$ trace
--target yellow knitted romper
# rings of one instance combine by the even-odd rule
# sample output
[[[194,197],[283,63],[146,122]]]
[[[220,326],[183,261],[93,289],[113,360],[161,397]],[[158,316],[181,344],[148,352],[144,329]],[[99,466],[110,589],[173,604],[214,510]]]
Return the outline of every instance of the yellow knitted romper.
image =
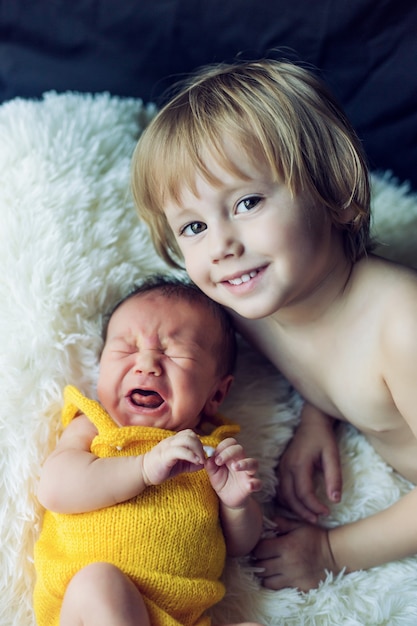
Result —
[[[203,613],[223,597],[225,588],[219,580],[223,570],[225,558],[225,546],[218,515],[218,498],[211,486],[205,470],[192,473],[182,474],[158,486],[149,487],[138,496],[121,504],[96,511],[78,514],[57,514],[46,510],[40,537],[35,546],[35,563],[37,578],[34,594],[34,608],[38,626],[58,626],[60,609],[66,587],[74,574],[89,563],[102,561],[114,564],[134,580],[144,599],[153,625],[168,626],[209,626],[211,620]],[[74,387],[67,386],[64,393],[65,403],[62,416],[64,428],[81,410],[99,430],[91,445],[91,452],[100,457],[123,456],[144,454],[161,440],[175,433],[152,427],[129,426],[124,428],[116,425],[99,403],[84,396]],[[219,416],[215,419],[218,425],[210,435],[200,437],[203,444],[214,447],[224,438],[236,434],[240,429]]]

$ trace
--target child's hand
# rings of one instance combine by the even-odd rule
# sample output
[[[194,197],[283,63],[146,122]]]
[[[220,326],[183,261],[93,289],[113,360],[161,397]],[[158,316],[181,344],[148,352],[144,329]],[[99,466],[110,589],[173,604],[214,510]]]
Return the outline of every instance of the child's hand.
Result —
[[[204,467],[204,454],[201,442],[196,434],[192,430],[188,429],[179,432],[174,435],[163,440],[143,456],[143,469],[144,481],[146,485],[157,485],[162,483],[168,479],[182,473],[198,471]]]
[[[228,438],[221,442],[217,447],[211,457],[206,460],[205,465],[210,481],[222,502],[230,508],[237,508],[242,506],[245,502],[250,494],[260,490],[261,486],[261,481],[255,476],[258,468],[258,462],[254,459],[245,457],[244,451],[241,445],[233,438]]]
[[[332,425],[332,420],[307,404],[302,421],[282,456],[277,469],[278,481],[277,497],[280,503],[297,514],[300,518],[312,523],[317,523],[319,515],[329,515],[329,508],[316,497],[315,490],[314,478],[317,471],[323,472],[327,497],[332,502],[339,502],[341,497],[342,481],[339,452]]]
[[[278,536],[260,541],[255,549],[253,554],[256,560],[255,566],[264,569],[257,573],[266,588],[276,590],[288,587],[293,587],[305,592],[318,586],[319,582],[325,578],[326,570],[336,574],[339,570],[333,558],[329,542],[328,531],[322,528],[282,518],[276,518]]]

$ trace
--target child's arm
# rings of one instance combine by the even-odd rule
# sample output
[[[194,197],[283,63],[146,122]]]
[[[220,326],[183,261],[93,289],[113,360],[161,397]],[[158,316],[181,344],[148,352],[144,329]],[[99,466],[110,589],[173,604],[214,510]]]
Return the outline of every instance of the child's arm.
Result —
[[[330,546],[338,569],[346,564],[348,571],[368,568],[388,562],[417,554],[417,533],[416,529],[417,509],[417,488],[415,488],[390,507],[374,515],[350,524],[333,529],[329,533]]]
[[[70,423],[63,433],[54,452],[48,457],[42,468],[38,490],[38,499],[45,508],[59,513],[80,513],[99,509],[125,501],[139,494],[149,485],[162,483],[169,477],[181,472],[198,470],[203,467],[204,459],[201,443],[195,444],[195,434],[191,431],[183,431],[162,441],[144,455],[123,457],[99,458],[90,452],[91,443],[97,432],[95,428],[83,414]]]
[[[329,530],[282,518],[277,519],[278,537],[262,540],[255,549],[256,565],[265,570],[259,574],[267,588],[278,590],[287,587],[296,587],[303,591],[314,588],[325,578],[326,570],[337,574],[345,567],[347,572],[370,568],[381,564],[417,554],[417,536],[415,520],[417,519],[417,489],[413,489],[410,493],[387,509],[367,518]]]
[[[274,589],[292,586],[305,590],[315,587],[325,576],[325,569],[337,573],[344,567],[349,571],[369,568],[388,562],[417,554],[417,488],[415,488],[397,502],[386,509],[369,517],[328,531],[317,527],[282,519],[278,520],[278,537],[261,541],[256,550],[259,566],[265,568],[262,575],[265,586]],[[417,362],[415,356],[417,352],[417,288],[408,301],[403,297],[402,305],[398,306],[399,299],[392,298],[394,307],[389,312],[380,343],[381,348],[380,357],[382,376],[386,390],[390,393],[393,404],[411,430],[406,436],[417,438],[417,390],[415,382],[417,378]],[[396,454],[401,456],[401,449],[397,441]],[[410,457],[411,463],[416,460]]]
[[[318,516],[328,514],[328,507],[316,497],[313,478],[317,470],[322,471],[325,483],[327,496],[331,502],[337,502],[341,499],[342,478],[338,446],[334,435],[332,418],[305,402],[301,416],[301,421],[299,426],[281,458],[277,469],[279,481],[277,496],[282,504],[307,521],[316,524]],[[237,328],[247,340],[269,359],[279,369],[276,359],[276,346],[273,340],[274,331],[272,318],[260,320],[252,320],[244,318],[232,310],[228,309],[234,320]]]
[[[206,468],[212,485],[220,498],[220,515],[228,553],[232,556],[242,556],[247,554],[254,548],[260,537],[262,529],[262,513],[259,504],[251,497],[252,493],[260,490],[261,482],[256,476],[258,464],[255,459],[245,458],[243,448],[232,437],[221,442],[216,449],[213,456],[206,461]]]
[[[310,523],[317,523],[319,515],[328,515],[329,511],[328,507],[316,497],[315,491],[314,476],[318,471],[323,473],[327,497],[332,502],[340,502],[342,487],[342,477],[338,447],[334,432],[333,419],[327,416],[306,402],[302,411],[300,423],[286,449],[280,459],[277,470],[278,480],[278,486],[277,495],[279,502]]]

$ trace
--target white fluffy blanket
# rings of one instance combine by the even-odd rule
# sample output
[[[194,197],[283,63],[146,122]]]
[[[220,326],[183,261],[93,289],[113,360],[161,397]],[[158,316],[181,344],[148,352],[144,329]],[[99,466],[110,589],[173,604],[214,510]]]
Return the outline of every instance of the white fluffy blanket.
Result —
[[[0,106],[0,303],[0,369],[1,373],[0,462],[0,626],[32,626],[31,594],[34,579],[32,552],[42,514],[34,496],[39,467],[55,442],[59,427],[62,387],[71,381],[88,393],[94,395],[103,311],[113,304],[137,279],[155,270],[167,270],[153,251],[145,227],[137,220],[129,193],[130,156],[141,128],[152,113],[138,100],[112,98],[105,94],[95,96],[47,93],[42,101],[15,100]],[[248,562],[231,561],[226,567],[227,597],[213,610],[217,621],[256,619],[268,625],[417,625],[417,557],[370,570],[327,579],[318,589],[304,595],[292,589],[274,593],[260,588]],[[250,453],[259,457],[264,488],[260,496],[265,505],[272,500],[275,486],[274,465],[295,424],[301,401],[285,382],[260,356],[242,346],[236,382],[225,411],[242,423],[242,439]],[[340,441],[344,472],[344,495],[342,503],[334,508],[329,524],[348,522],[387,506],[411,487],[389,468],[354,429],[344,428]],[[417,198],[386,178],[374,178],[375,229],[386,244],[385,254],[416,264]]]

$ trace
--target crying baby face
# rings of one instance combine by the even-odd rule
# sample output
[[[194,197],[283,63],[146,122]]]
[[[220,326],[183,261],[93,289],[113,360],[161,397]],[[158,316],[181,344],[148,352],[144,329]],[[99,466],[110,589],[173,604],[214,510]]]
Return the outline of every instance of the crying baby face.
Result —
[[[203,416],[212,417],[217,411],[229,388],[232,376],[219,374],[219,360],[222,351],[212,347],[222,345],[223,330],[220,322],[209,307],[184,297],[168,296],[160,290],[154,290],[132,296],[123,302],[114,312],[108,324],[106,340],[101,357],[97,391],[99,401],[119,426],[146,426],[175,431],[196,427]]]

